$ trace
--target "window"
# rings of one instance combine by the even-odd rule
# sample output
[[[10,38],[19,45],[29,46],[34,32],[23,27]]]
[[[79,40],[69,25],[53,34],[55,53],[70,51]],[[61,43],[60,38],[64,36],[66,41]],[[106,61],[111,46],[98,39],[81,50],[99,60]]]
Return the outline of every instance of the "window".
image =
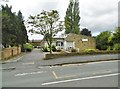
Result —
[[[64,46],[64,43],[60,41],[57,41],[56,44],[56,46]]]
[[[61,42],[61,46],[64,46],[63,42]]]

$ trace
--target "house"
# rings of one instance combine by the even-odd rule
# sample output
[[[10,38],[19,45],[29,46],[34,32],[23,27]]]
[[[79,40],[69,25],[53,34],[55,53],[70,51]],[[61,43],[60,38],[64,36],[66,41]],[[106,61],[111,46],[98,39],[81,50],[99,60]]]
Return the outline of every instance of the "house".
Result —
[[[40,47],[41,45],[42,40],[29,40],[29,44],[30,43],[36,48]]]
[[[65,49],[63,50],[77,49],[78,51],[82,51],[86,49],[95,49],[96,47],[96,43],[94,38],[87,36],[83,35],[79,35],[72,33],[70,33],[65,35],[63,34],[59,36],[57,36],[53,38],[53,42],[52,45],[55,45],[57,49]],[[46,44],[48,43],[44,41],[43,45],[45,46],[49,46]]]

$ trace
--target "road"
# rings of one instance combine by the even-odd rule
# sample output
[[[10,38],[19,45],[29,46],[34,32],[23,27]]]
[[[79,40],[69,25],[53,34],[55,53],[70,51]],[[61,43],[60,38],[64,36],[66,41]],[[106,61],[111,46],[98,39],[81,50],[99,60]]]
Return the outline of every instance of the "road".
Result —
[[[8,63],[1,65],[3,66],[2,79],[3,77],[2,83],[3,87],[118,87],[118,76],[120,73],[118,73],[118,62],[117,60],[111,61],[98,62],[79,64],[74,64],[59,66],[42,66],[40,62],[43,61],[42,59],[44,55],[39,51],[41,50],[33,50],[33,52],[27,54],[21,57],[21,58],[18,62]]]

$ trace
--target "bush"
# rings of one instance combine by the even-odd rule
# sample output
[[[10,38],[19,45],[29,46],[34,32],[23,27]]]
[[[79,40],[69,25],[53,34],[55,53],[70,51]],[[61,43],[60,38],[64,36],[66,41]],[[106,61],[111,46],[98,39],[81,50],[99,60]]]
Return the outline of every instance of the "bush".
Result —
[[[56,47],[54,46],[56,45],[52,45],[52,51],[55,52],[57,51]]]
[[[29,44],[31,43],[25,43],[27,44],[23,44],[24,49],[29,52],[31,52],[33,49],[33,45]]]
[[[43,48],[43,52],[50,52],[50,48],[46,46],[46,47]],[[53,44],[52,46],[52,51],[55,52],[58,50],[56,48]]]
[[[59,52],[63,51],[60,49],[55,50],[58,52]]]
[[[49,52],[50,50],[47,46],[43,48],[43,52]]]
[[[117,50],[116,51],[120,50],[120,43],[117,43],[113,45],[113,50]]]
[[[85,49],[84,52],[95,53],[96,51],[96,49]]]
[[[77,52],[77,50],[75,49],[71,49],[71,52]]]

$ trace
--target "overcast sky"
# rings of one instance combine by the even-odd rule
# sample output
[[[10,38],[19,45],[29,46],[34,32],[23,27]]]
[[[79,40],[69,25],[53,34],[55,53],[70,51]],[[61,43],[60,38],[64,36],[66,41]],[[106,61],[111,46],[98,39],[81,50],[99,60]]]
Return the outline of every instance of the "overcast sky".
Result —
[[[81,29],[86,27],[87,28],[91,31],[94,36],[98,35],[100,32],[108,30],[109,31],[114,31],[115,29],[118,25],[118,4],[119,0],[79,0],[80,6],[79,4],[80,14],[81,19],[80,20],[80,27]],[[12,11],[14,12],[18,12],[20,9],[23,14],[25,20],[27,20],[28,16],[31,15],[35,15],[39,13],[43,10],[48,10],[55,9],[59,11],[60,16],[61,20],[64,20],[66,10],[68,6],[69,2],[69,0],[9,0],[8,4],[11,5],[12,5]],[[32,35],[32,37],[29,33],[29,39],[41,39],[42,37],[38,35]]]

